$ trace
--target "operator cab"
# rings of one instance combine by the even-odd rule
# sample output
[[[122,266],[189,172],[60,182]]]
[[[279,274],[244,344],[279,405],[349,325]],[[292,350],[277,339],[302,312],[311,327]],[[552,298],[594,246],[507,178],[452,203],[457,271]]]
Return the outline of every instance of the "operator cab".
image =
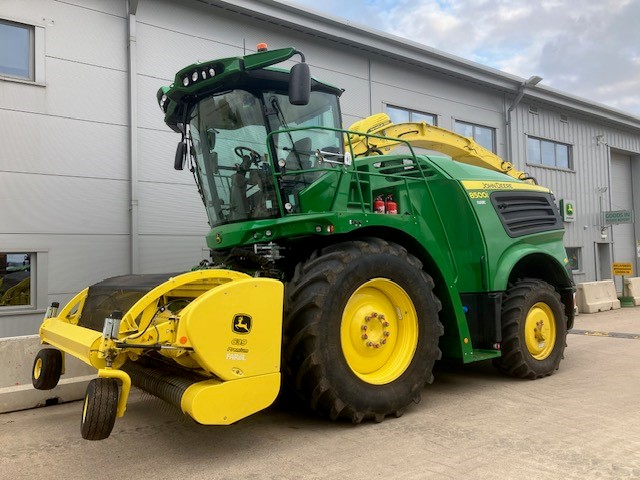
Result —
[[[324,174],[317,161],[323,155],[339,154],[343,149],[339,107],[337,93],[327,88],[312,89],[307,104],[294,105],[281,80],[289,76],[285,72],[265,69],[258,72],[261,78],[243,82],[242,87],[214,93],[203,98],[193,105],[188,118],[188,137],[191,141],[191,152],[194,159],[193,169],[207,212],[211,227],[241,221],[274,218],[294,210],[298,193]],[[335,164],[322,162],[324,171]]]

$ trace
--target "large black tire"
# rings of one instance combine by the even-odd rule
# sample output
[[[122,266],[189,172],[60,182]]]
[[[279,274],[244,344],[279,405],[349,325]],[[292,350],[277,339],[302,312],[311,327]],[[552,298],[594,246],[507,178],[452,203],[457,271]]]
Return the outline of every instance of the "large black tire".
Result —
[[[343,418],[358,423],[365,419],[383,420],[386,415],[399,416],[412,401],[418,402],[424,385],[433,381],[432,370],[435,362],[442,356],[437,344],[444,330],[437,315],[442,306],[433,293],[433,280],[423,271],[421,262],[399,245],[374,238],[340,243],[315,252],[307,261],[298,265],[293,278],[286,289],[284,370],[285,381],[312,410],[333,420]]]
[[[48,390],[53,389],[57,385],[61,375],[63,365],[62,352],[56,349],[46,348],[39,351],[35,357],[32,369],[32,383],[34,387],[39,390]]]
[[[83,438],[89,440],[101,440],[107,438],[110,434],[112,430],[116,419],[118,399],[118,384],[117,380],[108,378],[98,378],[90,381],[86,391],[81,422],[81,433]]]
[[[553,374],[558,369],[566,345],[567,323],[564,306],[561,301],[560,296],[551,285],[539,279],[522,279],[509,288],[503,301],[502,314],[502,357],[494,360],[494,366],[512,377],[535,379]]]

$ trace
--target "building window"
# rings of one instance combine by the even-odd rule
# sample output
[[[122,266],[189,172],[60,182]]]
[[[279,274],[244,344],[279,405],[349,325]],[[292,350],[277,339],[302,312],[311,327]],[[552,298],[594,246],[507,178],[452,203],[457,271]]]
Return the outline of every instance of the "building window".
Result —
[[[568,265],[569,269],[573,271],[582,271],[581,251],[581,247],[566,247],[567,257],[569,262]]]
[[[21,79],[30,80],[35,80],[34,68],[35,46],[34,35],[35,37],[34,27],[18,23],[0,20],[0,74]]]
[[[412,122],[424,122],[430,125],[437,125],[437,116],[433,114],[388,105],[386,108],[386,113],[394,124]]]
[[[32,82],[42,87],[45,83],[45,26],[29,25],[0,18],[0,76],[4,80],[13,80],[19,82]]]
[[[566,144],[551,141],[533,137],[527,137],[527,162],[531,164],[536,164],[544,166],[566,169],[572,169],[571,146]]]
[[[32,258],[36,255],[29,253],[0,253],[0,307],[32,306],[32,286],[31,282],[32,274]]]
[[[496,152],[495,143],[495,129],[488,127],[469,123],[455,120],[454,127],[455,132],[466,137],[474,139],[478,144],[495,153]]]

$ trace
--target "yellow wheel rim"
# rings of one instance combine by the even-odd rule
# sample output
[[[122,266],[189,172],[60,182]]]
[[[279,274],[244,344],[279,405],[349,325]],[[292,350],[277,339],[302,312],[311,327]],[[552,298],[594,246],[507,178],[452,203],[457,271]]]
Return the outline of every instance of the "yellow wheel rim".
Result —
[[[540,302],[532,306],[527,315],[525,323],[525,340],[527,348],[532,357],[537,360],[544,360],[549,357],[554,348],[556,341],[556,319],[550,307],[546,303]]]
[[[37,358],[36,363],[35,361],[33,375],[35,379],[39,379],[41,375],[42,371],[42,358]]]
[[[410,365],[416,351],[418,340],[418,317],[413,303],[404,289],[388,279],[376,278],[361,285],[352,295],[348,301],[342,316],[340,336],[343,355],[348,365],[355,375],[367,383],[378,385],[390,383],[402,375]]]

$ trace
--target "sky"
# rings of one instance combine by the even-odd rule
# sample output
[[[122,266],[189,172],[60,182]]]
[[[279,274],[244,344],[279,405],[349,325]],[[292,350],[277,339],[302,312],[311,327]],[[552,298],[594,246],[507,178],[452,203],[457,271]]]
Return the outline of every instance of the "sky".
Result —
[[[287,0],[292,4],[408,39],[425,45],[526,79],[537,74],[543,78],[540,84],[624,111],[640,118],[640,0]]]

